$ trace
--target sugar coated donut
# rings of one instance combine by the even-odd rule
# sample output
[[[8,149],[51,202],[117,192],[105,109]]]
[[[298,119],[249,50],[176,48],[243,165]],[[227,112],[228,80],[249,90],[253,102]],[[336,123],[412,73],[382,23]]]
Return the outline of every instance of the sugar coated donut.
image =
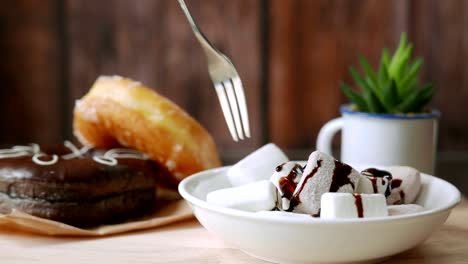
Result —
[[[221,162],[213,140],[210,135],[200,124],[174,103],[138,82],[117,76],[98,78],[88,93],[80,100],[76,102],[74,112],[74,134],[82,144],[102,148],[110,148],[122,146],[129,148],[133,148],[148,154],[150,158],[164,166],[173,174],[173,186],[185,177],[196,172],[220,166]]]
[[[7,149],[0,149],[0,213],[7,214],[14,209],[39,217],[45,218],[80,227],[85,227],[117,222],[154,212],[157,205],[156,190],[157,179],[168,171],[148,159],[146,155],[135,150],[123,149],[100,150],[76,146],[69,141],[64,144],[51,146],[41,146],[34,144],[23,146],[17,146]]]

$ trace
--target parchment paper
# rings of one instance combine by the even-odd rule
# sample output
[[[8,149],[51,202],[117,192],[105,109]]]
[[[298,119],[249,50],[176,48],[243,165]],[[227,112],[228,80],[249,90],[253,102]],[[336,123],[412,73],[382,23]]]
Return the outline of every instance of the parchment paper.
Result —
[[[20,211],[14,210],[7,215],[0,214],[0,231],[13,229],[31,232],[45,235],[68,236],[103,236],[156,227],[169,224],[186,219],[192,218],[193,214],[191,209],[188,205],[179,195],[174,192],[168,191],[159,191],[158,196],[159,206],[153,214],[137,219],[130,220],[122,223],[109,225],[103,225],[88,229],[79,228],[55,221],[36,217]]]

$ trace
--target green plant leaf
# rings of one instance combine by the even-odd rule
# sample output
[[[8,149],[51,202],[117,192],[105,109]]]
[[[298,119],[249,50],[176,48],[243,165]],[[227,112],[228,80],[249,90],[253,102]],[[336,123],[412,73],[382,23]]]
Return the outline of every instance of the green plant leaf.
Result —
[[[389,52],[387,48],[384,48],[382,54],[379,67],[378,70],[378,76],[380,87],[383,87],[388,84],[387,83],[389,79],[388,71],[389,57]]]
[[[387,112],[392,113],[395,111],[395,108],[400,102],[398,95],[396,84],[394,80],[391,80],[384,88],[383,94],[385,99],[386,107]]]
[[[364,92],[364,97],[366,101],[369,108],[370,112],[375,113],[384,113],[385,111],[384,107],[379,100],[372,91],[367,91],[369,92]]]
[[[421,67],[424,62],[422,58],[418,58],[410,64],[409,68],[406,74],[400,84],[400,90],[402,91],[402,95],[403,97],[408,95],[412,88],[416,85],[417,79],[418,74]]]
[[[364,112],[368,112],[369,110],[365,101],[360,94],[343,82],[340,82],[339,84],[343,92],[348,99],[357,106],[359,111]]]
[[[425,106],[431,101],[433,96],[435,93],[435,89],[432,84],[427,84],[421,88],[419,89],[423,91],[422,92],[418,99],[418,101],[413,105],[409,111],[410,112],[421,112],[423,111]]]
[[[407,90],[401,95],[398,96],[402,99],[400,100],[403,100],[408,96],[409,96],[409,95],[413,90],[417,89],[417,85],[416,81],[418,80],[415,79],[410,82],[412,83],[407,84],[408,86]]]
[[[361,89],[363,94],[363,97],[367,104],[369,112],[376,113],[380,113],[382,108],[379,101],[374,94],[374,92],[363,77],[352,67],[350,67],[350,72],[356,83]]]
[[[361,89],[363,93],[363,97],[367,104],[369,111],[369,112],[376,113],[380,113],[384,111],[381,103],[377,97],[376,96],[372,88],[368,84],[364,78],[352,67],[350,67],[350,71],[356,83]]]
[[[342,89],[346,96],[362,111],[366,108],[369,112],[380,113],[399,113],[418,112],[423,111],[425,107],[431,100],[434,94],[434,89],[432,85],[426,85],[421,88],[417,86],[419,73],[423,63],[423,59],[417,59],[413,61],[411,58],[413,49],[413,45],[408,42],[406,33],[402,33],[400,39],[399,44],[392,55],[387,48],[383,48],[378,68],[374,70],[365,58],[359,56],[359,62],[363,69],[362,74],[352,67],[350,67],[350,72],[356,84],[362,92],[360,93],[345,84],[341,84]]]
[[[368,85],[380,103],[379,105],[383,107],[386,112],[391,112],[393,107],[392,103],[387,101],[384,90],[380,84],[376,74],[373,70],[369,63],[362,57],[359,58],[360,63],[364,70],[367,76],[366,81]],[[387,85],[384,86],[388,86],[388,83]]]
[[[354,80],[359,87],[362,91],[364,93],[368,91],[372,91],[371,87],[369,87],[369,86],[365,79],[359,74],[355,68],[351,67],[350,68],[350,72]]]
[[[405,92],[401,90],[400,90],[403,77],[405,76],[403,76],[405,72],[408,67],[407,65],[412,53],[413,45],[409,44],[400,58],[398,62],[396,67],[395,74],[393,77],[397,84],[399,94],[401,95]]]
[[[415,112],[420,112],[425,105],[430,101],[434,93],[434,89],[432,84],[427,84],[421,88],[412,90],[410,94],[406,97],[404,101],[397,106],[397,108],[400,112],[404,113]]]
[[[388,68],[389,72],[389,76],[394,79],[396,75],[399,68],[399,65],[401,65],[402,56],[404,55],[406,49],[407,39],[406,33],[402,33],[401,35],[399,44],[390,62]]]
[[[359,61],[364,71],[368,78],[367,77],[367,81],[371,87],[374,87],[374,92],[378,93],[381,88],[376,74],[366,59],[360,56],[359,59]]]

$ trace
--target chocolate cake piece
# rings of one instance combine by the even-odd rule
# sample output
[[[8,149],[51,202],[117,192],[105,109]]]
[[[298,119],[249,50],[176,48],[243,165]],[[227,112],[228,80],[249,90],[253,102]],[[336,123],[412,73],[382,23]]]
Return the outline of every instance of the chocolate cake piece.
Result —
[[[118,149],[103,151],[76,147],[69,142],[65,145],[49,147],[42,147],[35,145],[18,147],[0,151],[0,213],[9,213],[13,208],[32,215],[53,220],[80,227],[86,227],[109,223],[115,223],[127,219],[141,216],[154,210],[156,203],[156,186],[157,178],[168,172],[158,165],[146,158],[144,154],[132,150]]]

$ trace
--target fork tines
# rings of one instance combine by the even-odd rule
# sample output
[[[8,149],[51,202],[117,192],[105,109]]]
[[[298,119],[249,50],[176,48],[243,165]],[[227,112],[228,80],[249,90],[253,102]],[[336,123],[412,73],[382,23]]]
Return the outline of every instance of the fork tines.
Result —
[[[232,137],[235,141],[242,140],[246,137],[250,139],[250,131],[248,115],[245,97],[244,92],[240,78],[236,77],[235,78],[226,80],[214,84],[221,106],[227,125]]]

